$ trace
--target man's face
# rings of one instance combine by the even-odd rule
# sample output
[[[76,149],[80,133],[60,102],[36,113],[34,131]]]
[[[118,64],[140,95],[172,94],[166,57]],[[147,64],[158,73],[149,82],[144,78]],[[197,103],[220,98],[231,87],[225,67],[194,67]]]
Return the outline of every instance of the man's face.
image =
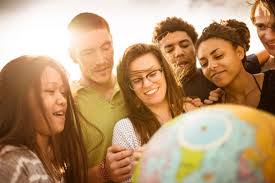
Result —
[[[159,43],[160,48],[162,53],[168,62],[179,69],[180,69],[182,73],[184,70],[188,70],[189,68],[195,64],[195,52],[194,45],[191,39],[186,32],[182,31],[176,31],[174,32],[169,32]]]
[[[254,23],[257,29],[258,36],[266,50],[270,53],[268,54],[275,56],[275,17],[264,7],[258,6],[255,11],[255,19]]]
[[[102,28],[102,29],[91,30],[91,31],[79,34],[74,40],[74,54],[75,60],[79,65],[82,73],[82,77],[85,81],[92,82],[99,84],[103,84],[109,82],[112,76],[113,60],[113,51],[112,38],[110,32],[106,29]]]

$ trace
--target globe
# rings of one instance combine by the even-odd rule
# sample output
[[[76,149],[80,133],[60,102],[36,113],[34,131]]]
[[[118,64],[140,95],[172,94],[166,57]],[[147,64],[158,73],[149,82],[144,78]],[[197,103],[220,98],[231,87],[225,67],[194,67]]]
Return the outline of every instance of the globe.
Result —
[[[161,127],[153,136],[148,143],[141,159],[135,170],[132,181],[142,183],[275,183],[275,117],[271,114],[251,108],[245,106],[220,104],[209,107],[202,108],[179,116]]]

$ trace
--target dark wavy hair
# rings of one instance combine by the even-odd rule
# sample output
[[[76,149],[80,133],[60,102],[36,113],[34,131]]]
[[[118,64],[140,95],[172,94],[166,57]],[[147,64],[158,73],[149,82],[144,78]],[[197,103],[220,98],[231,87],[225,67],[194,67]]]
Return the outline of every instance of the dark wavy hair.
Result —
[[[154,29],[152,41],[153,43],[157,43],[165,37],[169,32],[182,31],[186,32],[191,39],[194,45],[196,43],[198,36],[197,31],[196,33],[194,26],[185,21],[180,18],[176,17],[167,17],[166,19],[158,23]]]
[[[54,171],[52,165],[59,169],[65,170],[63,176],[66,182],[73,183],[78,182],[82,183],[87,182],[87,157],[85,148],[83,142],[78,115],[70,90],[67,78],[63,68],[52,59],[45,56],[21,56],[11,61],[3,67],[0,76],[0,148],[2,148],[6,145],[25,146],[37,154],[43,164],[45,169],[52,178],[62,176]],[[50,67],[56,70],[61,76],[66,89],[67,109],[65,116],[66,119],[64,129],[61,133],[50,136],[50,145],[52,149],[53,159],[50,160],[49,155],[41,150],[38,146],[36,139],[36,132],[33,124],[35,120],[33,116],[34,111],[31,110],[29,92],[33,89],[35,99],[38,104],[38,111],[42,113],[42,114],[49,127],[49,122],[45,114],[45,108],[41,94],[41,76],[46,67]]]
[[[238,27],[228,25],[225,23],[220,23],[214,22],[210,24],[210,25],[203,29],[203,31],[197,42],[195,46],[197,52],[199,46],[202,42],[207,40],[211,38],[219,38],[228,41],[232,44],[232,46],[236,48],[238,46],[244,47],[245,52],[249,44],[249,38],[251,38],[247,36],[245,31],[242,31],[243,27],[241,26],[236,26]],[[242,61],[243,62],[247,61],[246,60],[246,57],[244,57]]]
[[[153,45],[138,43],[140,44],[135,44],[127,48],[117,68],[117,77],[118,83],[120,87],[125,100],[125,104],[128,110],[128,116],[141,140],[142,145],[143,144],[147,143],[150,138],[160,127],[160,123],[157,119],[153,112],[147,107],[143,103],[136,95],[133,90],[130,89],[129,84],[129,66],[131,62],[140,57],[146,54],[150,53],[154,55],[158,60],[160,64],[163,69],[163,73],[166,80],[167,86],[166,96],[168,101],[169,106],[173,117],[177,116],[183,112],[183,91],[178,81],[174,78],[174,73],[170,66],[161,53],[158,47]]]
[[[227,20],[222,20],[221,23],[222,24],[230,27],[236,30],[236,31],[240,36],[243,39],[241,39],[243,42],[243,47],[244,47],[246,51],[248,51],[250,47],[250,32],[247,26],[244,22],[236,20],[237,19],[229,19]]]

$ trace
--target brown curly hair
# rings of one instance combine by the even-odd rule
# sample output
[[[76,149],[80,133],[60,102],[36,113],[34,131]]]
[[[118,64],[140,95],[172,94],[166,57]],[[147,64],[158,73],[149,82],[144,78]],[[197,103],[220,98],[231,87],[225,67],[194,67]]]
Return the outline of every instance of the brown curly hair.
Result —
[[[250,32],[247,26],[244,22],[236,20],[237,19],[230,19],[226,20],[222,20],[221,23],[222,24],[230,27],[235,29],[237,33],[241,36],[242,39],[241,40],[243,41],[243,45],[246,51],[248,51],[250,47]]]
[[[233,47],[241,46],[242,47],[246,50],[246,45],[248,41],[247,38],[243,32],[239,31],[232,27],[222,23],[212,22],[208,27],[204,28],[202,34],[197,41],[196,45],[195,46],[197,52],[199,46],[202,42],[207,40],[211,38],[220,38],[227,41],[231,42]],[[246,59],[245,56],[244,59]]]
[[[166,19],[158,23],[155,28],[153,34],[152,42],[155,43],[157,43],[165,37],[169,32],[182,31],[186,32],[191,39],[194,45],[196,43],[198,36],[197,32],[196,32],[194,27],[190,24],[182,19],[177,17],[167,17]]]

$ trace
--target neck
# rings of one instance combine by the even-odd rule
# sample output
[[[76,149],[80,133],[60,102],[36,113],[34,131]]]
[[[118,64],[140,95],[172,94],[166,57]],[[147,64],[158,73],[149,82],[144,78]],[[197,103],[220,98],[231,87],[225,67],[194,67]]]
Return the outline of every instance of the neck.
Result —
[[[43,154],[47,155],[49,146],[49,137],[41,134],[37,134],[36,138],[37,137],[36,141],[37,139],[37,144],[39,148],[42,153]]]
[[[171,118],[172,120],[172,116],[170,108],[168,104],[168,102],[166,99],[165,101],[157,105],[149,106],[148,107],[156,116],[159,122],[162,124],[170,120]]]
[[[111,79],[104,83],[98,83],[87,79],[82,76],[80,80],[81,85],[90,87],[92,88],[102,95],[105,99],[110,100],[111,97],[113,93],[116,80],[115,76],[111,76]]]
[[[242,71],[241,71],[239,75],[235,78],[231,84],[224,88],[225,90],[225,101],[227,101],[235,103],[243,103],[247,102],[245,101],[247,97],[257,86],[252,75],[244,70]]]
[[[115,82],[116,81],[115,76],[112,75],[110,79],[107,81],[103,83],[98,83],[86,78],[87,77],[81,76],[81,77],[80,81],[81,85],[91,87],[97,90],[103,90],[101,89],[105,90],[113,87]]]

